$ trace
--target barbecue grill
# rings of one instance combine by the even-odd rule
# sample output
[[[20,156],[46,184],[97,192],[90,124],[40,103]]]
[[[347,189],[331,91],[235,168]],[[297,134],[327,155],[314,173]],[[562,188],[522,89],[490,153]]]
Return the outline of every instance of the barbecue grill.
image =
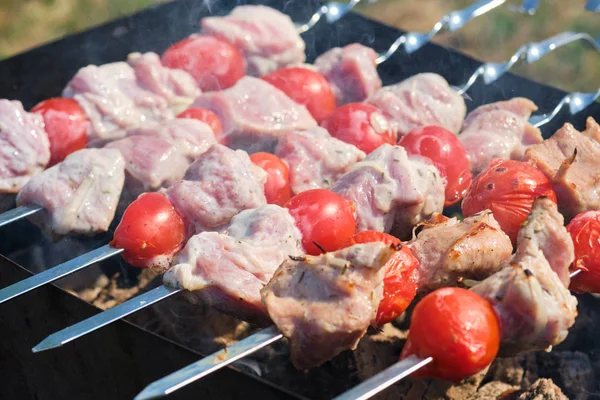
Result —
[[[214,343],[209,337],[196,341],[186,335],[186,324],[226,322],[247,334],[258,330],[213,311],[203,310],[197,320],[188,321],[184,316],[187,305],[175,297],[129,318],[130,323],[120,322],[50,354],[31,354],[31,348],[47,335],[92,315],[99,310],[56,286],[46,286],[0,307],[1,334],[0,349],[0,370],[6,382],[0,388],[0,398],[107,398],[131,398],[146,385],[216,350],[227,342]],[[240,2],[231,0],[205,2],[197,0],[182,0],[152,8],[143,12],[33,50],[0,63],[0,97],[21,100],[27,109],[45,98],[58,95],[73,75],[83,66],[124,60],[130,52],[163,51],[171,44],[198,30],[199,19],[210,14],[225,14]],[[361,365],[353,353],[342,354],[322,367],[305,373],[297,371],[291,366],[285,345],[279,343],[250,356],[178,393],[173,397],[232,398],[251,397],[328,399],[349,389],[377,371],[375,367],[390,365],[398,356],[393,346],[372,344],[365,354],[380,358],[370,370]],[[68,260],[107,243],[111,232],[91,239],[65,239],[54,245],[35,227],[25,220],[0,229],[0,255],[0,287],[5,287],[34,273]],[[421,72],[439,73],[452,85],[462,85],[482,63],[454,51],[429,43],[417,52],[407,55],[400,50],[378,69],[384,85],[394,83]],[[320,23],[304,34],[308,62],[332,47],[358,42],[383,52],[402,32],[351,13],[333,24]],[[539,106],[541,112],[551,112],[566,93],[556,89],[509,73],[489,85],[477,80],[469,90],[467,104],[469,111],[480,105],[519,96],[530,98]],[[593,363],[599,363],[600,341],[593,334],[600,323],[600,302],[594,296],[580,296],[580,317],[570,336],[558,349],[586,352]],[[129,268],[116,257],[99,263],[98,268],[109,277],[119,274],[112,284],[120,290],[134,289],[147,278],[137,270]],[[295,21],[305,21],[320,4],[312,1],[249,1],[268,5],[287,13]],[[600,120],[600,104],[596,103],[577,115],[569,115],[564,111],[541,129],[547,138],[566,121],[583,129],[587,115]],[[582,392],[577,383],[592,395],[598,389],[588,385],[599,377],[588,377],[589,370],[575,372],[583,376],[575,384],[560,381],[562,375],[549,373],[541,372],[554,380],[570,397]],[[56,282],[58,286],[82,293],[71,278]],[[398,389],[417,397],[419,382],[412,387],[406,382]],[[547,361],[557,363],[556,368],[570,367],[548,356]],[[91,276],[86,282],[93,286],[95,277]],[[159,284],[153,280],[144,290]]]

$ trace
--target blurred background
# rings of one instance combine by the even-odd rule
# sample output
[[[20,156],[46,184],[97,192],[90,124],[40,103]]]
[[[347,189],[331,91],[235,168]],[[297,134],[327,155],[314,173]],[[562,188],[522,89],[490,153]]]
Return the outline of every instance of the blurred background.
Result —
[[[459,32],[435,37],[435,42],[454,48],[484,61],[505,61],[523,44],[530,41],[537,41],[566,30],[586,32],[597,38],[600,33],[600,15],[584,11],[585,0],[541,0],[537,13],[533,15],[521,14],[515,11],[522,2],[513,0],[479,19],[474,20]],[[39,45],[137,11],[143,8],[170,0],[0,0],[0,60]],[[568,91],[578,90],[591,91],[600,87],[600,54],[581,43],[575,43],[557,50],[531,66],[523,66],[513,69],[514,72]],[[379,2],[358,7],[358,11],[371,18],[405,30],[427,31],[444,14],[454,9],[465,7],[475,0],[379,0]]]

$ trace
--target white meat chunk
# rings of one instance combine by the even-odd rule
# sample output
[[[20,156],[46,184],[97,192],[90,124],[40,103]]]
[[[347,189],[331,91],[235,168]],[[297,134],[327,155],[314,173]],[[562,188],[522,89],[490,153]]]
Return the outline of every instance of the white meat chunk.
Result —
[[[355,146],[344,142],[331,136],[326,130],[320,127],[316,127],[309,131],[298,131],[282,136],[274,153],[288,165],[292,189],[295,194],[307,190],[317,188],[329,189],[337,179],[359,161],[365,158],[366,154]]]
[[[543,139],[540,130],[532,125],[528,121],[532,113],[537,110],[537,106],[527,98],[513,98],[513,99],[480,106],[471,112],[465,119],[462,132],[459,138],[464,147],[470,162],[473,174],[478,174],[485,169],[490,161],[494,158],[520,160],[524,157],[525,151],[530,145],[541,143]]]
[[[399,139],[414,129],[430,125],[442,127],[454,133],[458,133],[462,126],[466,113],[466,106],[463,97],[452,89],[444,78],[436,74],[430,73],[420,73],[397,84],[383,87],[367,99],[367,103],[379,108],[389,120],[393,129],[397,131]]]
[[[260,5],[244,5],[234,8],[228,15],[221,17],[204,17],[201,22],[202,32],[209,35],[219,37],[229,42],[238,48],[244,55],[246,62],[246,71],[248,75],[259,77],[289,65],[305,62],[305,44],[298,33],[294,24],[289,16],[269,7]]]
[[[500,270],[502,263],[510,257],[513,249],[510,238],[504,233],[490,211],[486,210],[460,221],[455,218],[449,219],[440,215],[434,216],[431,221],[422,224],[422,229],[416,238],[407,243],[415,256],[420,262],[418,270],[418,287],[420,291],[429,291],[448,286],[454,286],[462,279],[482,280]]]
[[[186,223],[188,235],[193,235],[205,231],[215,231],[228,224],[235,215],[244,210],[259,207],[265,204],[264,185],[266,181],[266,173],[260,168],[254,165],[246,152],[239,150],[233,150],[222,145],[216,143],[191,164],[182,180],[170,187],[167,192],[169,198]]]
[[[557,222],[562,220],[554,203],[548,199],[539,199],[534,202],[532,210],[518,236],[516,253],[511,260],[503,264],[503,268],[498,272],[471,289],[491,302],[499,318],[501,330],[501,354],[507,356],[527,351],[542,350],[558,344],[566,338],[569,328],[574,324],[577,313],[577,301],[560,279],[558,274],[552,270],[552,265],[559,270],[566,270],[574,257],[571,245],[561,244],[557,249],[571,248],[570,254],[557,255],[550,247],[562,240],[571,240],[566,228],[558,226]],[[554,237],[549,233],[545,233],[546,228],[550,231],[562,230],[559,237]]]
[[[29,217],[30,220],[51,236],[56,237],[69,234],[77,234],[90,235],[107,231],[114,217],[125,179],[125,162],[119,151],[112,149],[83,149],[72,153],[59,163],[32,178],[22,189],[17,198],[17,205],[35,204],[45,207],[43,211]]]
[[[342,48],[338,47],[332,49],[326,52],[317,58],[314,63],[317,71],[324,75],[328,81],[336,99],[336,103],[338,107],[345,104],[364,101],[382,87],[382,82],[377,71],[377,66],[375,62],[378,54],[371,48],[357,43],[353,43]]]
[[[18,193],[31,177],[44,170],[50,159],[50,146],[47,134],[44,129],[44,121],[40,115],[26,112],[20,102],[0,99],[0,193]]]
[[[357,163],[333,185],[332,190],[355,204],[357,231],[370,230],[395,233],[400,237],[405,237],[410,234],[414,225],[437,212],[441,213],[443,209],[445,187],[438,170],[428,160],[415,156],[408,156],[403,147],[384,144],[372,152],[362,161]]]
[[[393,253],[393,249],[379,241],[365,244],[359,244],[340,250],[317,256],[305,256],[298,261],[287,260],[278,268],[273,277],[261,292],[268,314],[279,330],[289,340],[292,361],[296,368],[303,370],[319,366],[345,350],[356,348],[359,340],[363,337],[376,313],[383,294],[383,278],[385,271],[383,267]]]
[[[195,101],[194,106],[208,109],[216,113],[221,119],[223,123],[223,136],[230,147],[244,150],[250,153],[265,151],[272,152],[278,140],[286,134],[298,130],[308,130],[318,125],[304,106],[297,104],[281,91],[263,80],[246,76],[241,79],[232,87],[221,91],[204,93]]]
[[[233,218],[230,225],[221,232],[203,232],[191,238],[175,260],[176,264],[164,275],[164,282],[170,286],[183,288],[189,291],[188,298],[193,302],[198,299],[224,312],[232,314],[238,317],[259,322],[267,322],[268,318],[261,300],[260,291],[269,280],[280,264],[290,256],[300,256],[303,252],[301,244],[302,237],[287,209],[274,205],[265,205],[254,209],[244,210]]]

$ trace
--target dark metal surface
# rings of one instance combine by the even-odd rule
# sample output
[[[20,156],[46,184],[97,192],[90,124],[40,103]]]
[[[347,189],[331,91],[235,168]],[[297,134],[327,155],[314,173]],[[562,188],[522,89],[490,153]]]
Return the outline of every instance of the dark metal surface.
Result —
[[[0,307],[0,375],[7,384],[0,385],[0,398],[130,398],[147,384],[197,359],[193,353],[123,322],[108,327],[61,349],[43,354],[31,355],[31,347],[48,334],[90,316],[96,309],[52,286],[39,289]],[[70,78],[83,66],[125,60],[128,53],[150,51],[161,52],[174,42],[198,30],[200,17],[210,14],[224,14],[241,2],[232,0],[213,1],[182,0],[149,9],[141,13],[30,51],[0,63],[0,98],[19,99],[28,108],[46,98],[59,95]],[[305,373],[294,370],[289,362],[284,344],[277,344],[272,351],[259,353],[252,357],[255,373],[271,383],[309,398],[331,398],[359,382],[353,358],[346,353],[319,369]],[[26,220],[0,229],[0,252],[32,271],[40,271],[107,243],[110,232],[93,239],[68,239],[53,244]],[[400,51],[379,67],[384,84],[395,83],[419,72],[434,72],[443,75],[451,85],[461,85],[481,63],[450,50],[434,45],[427,45],[409,57]],[[385,50],[402,32],[355,15],[348,15],[334,25],[321,24],[303,35],[307,45],[308,62],[331,47],[357,42],[373,47],[377,51]],[[487,87],[478,81],[468,92],[466,103],[470,110],[482,104],[518,96],[528,97],[538,104],[541,112],[550,112],[565,92],[509,74]],[[187,393],[195,393],[197,398],[236,398],[250,395],[283,398],[241,374],[227,370],[192,386]],[[305,21],[319,4],[314,0],[260,1],[286,12],[296,21]],[[27,275],[16,266],[3,260],[0,264],[0,285],[4,287]],[[103,271],[123,271],[134,281],[137,273],[116,258],[102,263]],[[600,103],[568,120],[581,129],[588,114],[600,120]],[[566,113],[562,113],[556,120],[542,128],[545,136],[549,136],[566,121]]]

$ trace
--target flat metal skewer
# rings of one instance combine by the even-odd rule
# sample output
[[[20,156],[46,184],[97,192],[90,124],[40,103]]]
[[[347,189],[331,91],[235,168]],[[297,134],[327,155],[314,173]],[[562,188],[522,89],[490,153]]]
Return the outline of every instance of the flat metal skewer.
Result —
[[[63,263],[25,279],[5,288],[0,290],[0,304],[37,288],[48,283],[50,283],[103,260],[121,253],[124,250],[114,248],[109,245],[105,245],[97,249]]]
[[[0,214],[0,227],[2,227],[16,221],[36,213],[43,210],[44,208],[36,204],[27,205],[21,206]]]
[[[49,336],[31,350],[35,353],[59,347],[89,333],[160,301],[182,291],[182,289],[162,285],[156,288],[87,319]]]
[[[354,7],[363,0],[352,0],[347,3],[342,3],[334,1],[329,2],[321,6],[311,17],[305,24],[297,24],[296,28],[299,35],[302,34],[313,28],[320,20],[324,15],[328,23],[334,23],[337,21],[354,8]],[[374,0],[370,0],[369,3],[374,3]]]

